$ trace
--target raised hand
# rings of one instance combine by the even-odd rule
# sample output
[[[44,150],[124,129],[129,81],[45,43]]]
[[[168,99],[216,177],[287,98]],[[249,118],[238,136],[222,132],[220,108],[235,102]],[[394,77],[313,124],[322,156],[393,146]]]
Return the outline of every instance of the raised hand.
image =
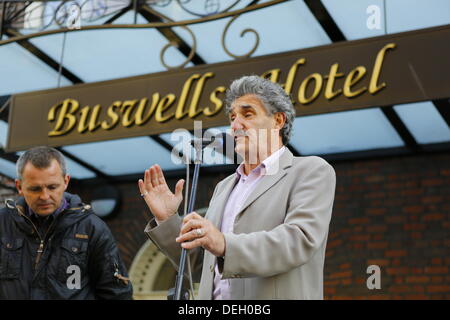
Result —
[[[159,165],[156,164],[145,171],[144,180],[139,179],[138,184],[140,192],[150,210],[157,220],[158,222],[162,222],[178,211],[177,210],[183,198],[182,193],[185,180],[181,179],[178,181],[175,187],[175,194],[170,191],[166,182],[162,171]]]

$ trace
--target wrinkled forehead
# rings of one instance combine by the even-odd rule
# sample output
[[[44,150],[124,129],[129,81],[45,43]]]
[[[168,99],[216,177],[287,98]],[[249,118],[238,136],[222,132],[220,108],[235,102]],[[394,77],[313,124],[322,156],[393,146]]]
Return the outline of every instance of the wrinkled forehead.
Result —
[[[243,96],[242,96],[233,101],[230,108],[230,113],[245,112],[246,110],[250,110],[263,111],[266,113],[268,113],[266,108],[262,100],[257,96],[253,94],[248,94]]]

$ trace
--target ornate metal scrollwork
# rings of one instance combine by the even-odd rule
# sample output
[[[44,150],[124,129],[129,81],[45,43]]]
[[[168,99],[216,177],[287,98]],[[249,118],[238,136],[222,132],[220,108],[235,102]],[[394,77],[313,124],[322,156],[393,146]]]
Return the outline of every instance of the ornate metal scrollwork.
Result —
[[[165,53],[170,47],[174,47],[178,48],[178,43],[174,41],[172,41],[164,46],[161,51],[160,54],[160,60],[162,65],[169,70],[176,69],[180,69],[182,68],[191,61],[195,54],[197,46],[196,38],[194,34],[189,28],[185,26],[181,26],[183,29],[188,31],[191,36],[193,40],[193,43],[191,47],[191,50],[188,56],[184,62],[177,66],[170,66],[165,62],[164,57]]]
[[[222,35],[221,43],[224,50],[227,54],[235,59],[246,58],[250,57],[256,50],[259,44],[259,40],[260,38],[258,33],[256,30],[249,28],[244,29],[239,36],[243,37],[246,35],[245,34],[250,32],[256,35],[256,39],[255,43],[252,49],[247,53],[243,55],[236,55],[232,53],[227,49],[226,42],[226,35],[228,31],[230,26],[239,16],[240,15],[237,15],[232,18],[226,25]]]

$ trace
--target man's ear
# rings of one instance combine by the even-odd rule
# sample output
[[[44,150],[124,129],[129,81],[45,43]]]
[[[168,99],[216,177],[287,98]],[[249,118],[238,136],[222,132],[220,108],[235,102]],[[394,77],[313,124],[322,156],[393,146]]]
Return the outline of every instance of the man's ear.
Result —
[[[276,128],[280,130],[284,127],[284,125],[286,122],[286,117],[285,113],[281,112],[276,112],[274,115],[275,122],[276,124]]]
[[[17,191],[18,189],[19,195],[23,196],[22,188],[21,184],[21,180],[17,179],[15,179],[15,184]]]
[[[65,175],[64,180],[65,185],[64,190],[67,190],[68,185],[70,180],[70,176],[69,175]]]

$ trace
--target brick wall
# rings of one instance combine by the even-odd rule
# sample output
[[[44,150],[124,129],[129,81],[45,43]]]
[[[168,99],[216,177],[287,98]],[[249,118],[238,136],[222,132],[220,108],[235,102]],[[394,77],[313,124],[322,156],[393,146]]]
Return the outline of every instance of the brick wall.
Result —
[[[325,294],[327,299],[351,299],[356,298],[379,299],[450,299],[450,236],[450,153],[363,161],[333,164],[337,174],[337,186],[335,202],[326,255],[325,278]],[[381,289],[367,289],[366,281],[369,276],[366,272],[368,265],[378,265],[381,269]]]

